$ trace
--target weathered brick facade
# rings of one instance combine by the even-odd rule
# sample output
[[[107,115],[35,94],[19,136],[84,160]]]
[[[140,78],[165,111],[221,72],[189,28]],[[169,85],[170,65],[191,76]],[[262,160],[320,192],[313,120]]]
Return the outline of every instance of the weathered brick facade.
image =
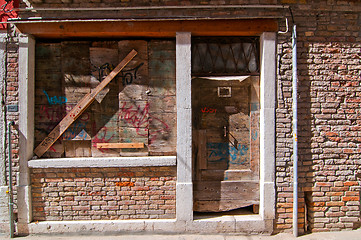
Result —
[[[201,0],[203,1],[182,1],[181,6],[202,5],[253,5],[264,4],[268,6],[277,4],[290,6],[291,11],[287,8],[261,8],[208,9],[201,11],[191,8],[151,11],[134,9],[122,12],[122,18],[180,17],[180,13],[189,17],[232,18],[253,18],[272,17],[278,20],[280,31],[286,30],[284,17],[288,18],[290,25],[297,24],[299,93],[298,102],[299,190],[299,231],[335,231],[360,227],[361,157],[361,119],[360,115],[361,91],[361,38],[360,34],[361,14],[361,2],[354,0],[345,1],[331,0],[271,0],[215,1]],[[67,169],[32,169],[31,174],[34,220],[70,220],[175,218],[175,191],[176,169],[164,167],[160,168],[142,167],[143,168],[89,168]],[[274,232],[290,231],[292,226],[293,189],[292,184],[292,57],[291,34],[289,30],[286,34],[278,34],[277,45],[277,77],[276,144],[276,215]],[[67,1],[35,0],[30,2],[36,7],[62,8],[83,7],[108,7],[177,6],[179,1],[91,1],[73,0]],[[16,104],[18,100],[17,63],[17,45],[16,38],[11,38],[7,53],[6,105]],[[13,129],[12,152],[14,171],[18,171],[19,148],[17,131]],[[104,13],[90,12],[81,12],[78,16],[90,18],[113,17],[118,14],[110,11]],[[17,113],[8,112],[7,121],[18,120]],[[70,18],[69,12],[61,12],[62,17]],[[48,11],[43,16],[52,16],[54,12]],[[24,17],[32,13],[25,12]]]
[[[35,221],[54,220],[103,220],[126,219],[150,219],[175,218],[175,169],[164,167],[160,168],[144,167],[142,168],[95,168],[63,169],[33,169],[31,176],[32,181],[33,217]]]

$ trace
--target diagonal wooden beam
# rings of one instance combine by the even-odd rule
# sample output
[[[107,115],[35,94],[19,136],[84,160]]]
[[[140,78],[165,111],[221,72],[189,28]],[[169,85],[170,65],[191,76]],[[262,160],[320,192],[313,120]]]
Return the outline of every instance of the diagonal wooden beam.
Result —
[[[41,157],[55,142],[66,130],[85,110],[94,100],[97,95],[116,75],[136,56],[137,52],[133,49],[117,66],[102,82],[89,93],[84,96],[78,103],[60,122],[49,134],[36,148],[33,152],[39,157]]]

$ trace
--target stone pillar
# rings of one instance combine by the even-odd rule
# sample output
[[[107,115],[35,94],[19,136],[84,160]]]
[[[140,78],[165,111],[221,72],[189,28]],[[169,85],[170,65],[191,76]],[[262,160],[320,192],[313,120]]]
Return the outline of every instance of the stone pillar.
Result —
[[[192,177],[192,120],[191,97],[191,33],[187,32],[177,32],[176,37],[176,90],[177,112],[177,175],[176,198],[176,213],[177,221],[193,221],[193,200]]]
[[[276,33],[270,32],[266,32],[261,35],[260,43],[261,41],[261,48],[260,97],[260,134],[261,132],[260,141],[260,214],[264,220],[273,220],[275,217],[275,142],[275,133],[276,121],[275,117],[276,99]],[[273,229],[273,225],[272,227],[271,232]]]
[[[35,86],[34,79],[35,55],[35,41],[31,36],[25,35],[20,35],[19,42],[19,101],[19,161],[18,198],[17,202],[18,210],[18,233],[27,234],[27,225],[32,219],[31,192],[31,187],[29,170],[27,161],[33,157],[34,139],[34,90]]]

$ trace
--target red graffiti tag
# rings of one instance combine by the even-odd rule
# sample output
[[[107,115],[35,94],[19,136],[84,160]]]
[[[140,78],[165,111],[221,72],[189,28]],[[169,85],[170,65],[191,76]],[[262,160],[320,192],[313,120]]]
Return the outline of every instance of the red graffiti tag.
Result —
[[[146,104],[142,110],[139,106],[136,107],[132,105],[127,107],[127,102],[124,102],[120,110],[121,111],[120,116],[121,119],[130,124],[135,128],[138,135],[143,136],[148,136],[145,134],[140,133],[140,128],[146,128],[146,130],[149,126],[149,103]]]
[[[216,113],[217,109],[205,107],[201,109],[201,112],[204,113]]]
[[[136,129],[136,133],[140,136],[148,137],[151,144],[159,135],[167,133],[169,130],[169,126],[163,121],[153,116],[149,112],[149,103],[146,103],[143,109],[141,106],[127,106],[127,102],[124,102],[120,109],[120,119],[132,125]],[[140,131],[143,130],[148,128],[149,132],[143,133]],[[149,129],[150,124],[152,126],[158,126],[153,128]]]

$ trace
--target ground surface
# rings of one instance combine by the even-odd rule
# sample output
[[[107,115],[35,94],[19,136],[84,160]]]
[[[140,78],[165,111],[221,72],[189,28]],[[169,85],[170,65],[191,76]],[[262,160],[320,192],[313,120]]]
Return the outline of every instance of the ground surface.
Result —
[[[290,239],[309,240],[361,240],[361,227],[360,229],[352,231],[331,232],[321,233],[314,233],[297,237],[297,238],[289,233],[282,233],[271,236],[255,236],[257,235],[249,236],[223,235],[207,235],[185,234],[179,235],[163,234],[159,235],[155,234],[142,234],[112,235],[88,235],[84,236],[79,233],[79,235],[37,235],[22,237],[16,237],[13,239],[26,240],[66,240],[70,239],[83,240],[154,240],[222,240],[286,240]],[[0,233],[0,240],[9,239],[9,236]]]

